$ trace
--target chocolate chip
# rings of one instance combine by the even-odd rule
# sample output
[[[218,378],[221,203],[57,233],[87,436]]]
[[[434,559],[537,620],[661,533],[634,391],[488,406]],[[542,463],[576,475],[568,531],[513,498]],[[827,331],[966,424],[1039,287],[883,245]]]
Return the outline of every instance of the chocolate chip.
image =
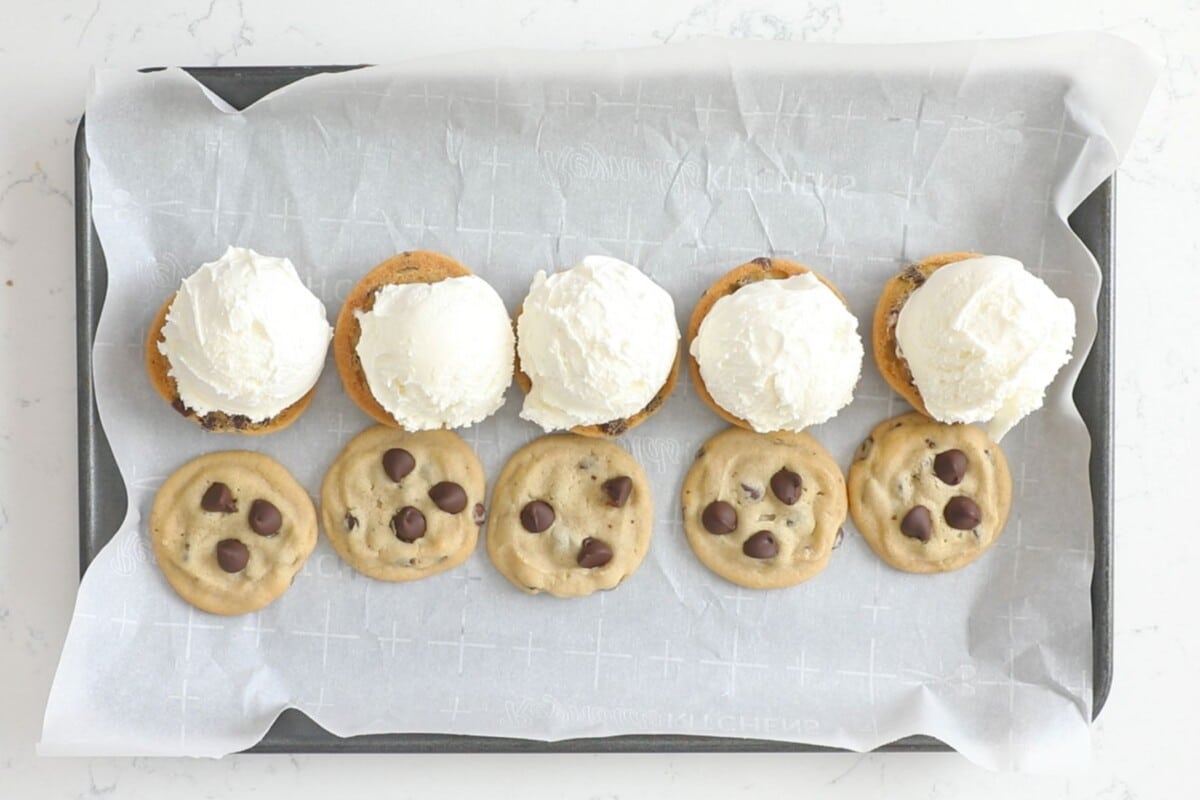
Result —
[[[969,498],[964,496],[957,496],[948,500],[943,513],[946,523],[957,530],[971,530],[978,526],[982,518],[981,510],[977,504]]]
[[[962,480],[968,468],[968,458],[964,452],[958,449],[951,449],[938,454],[935,458],[933,464],[934,472],[941,481],[949,485],[958,485]]]
[[[589,536],[582,543],[577,559],[578,564],[585,568],[594,568],[603,566],[611,561],[613,554],[611,547],[603,541]]]
[[[765,257],[757,257],[750,262],[757,265],[758,265],[761,270],[770,270],[772,267],[772,259]]]
[[[856,460],[864,460],[868,455],[873,445],[873,437],[868,436],[857,449],[855,456]]]
[[[763,492],[762,487],[753,486],[746,483],[741,483],[740,487],[746,494],[750,500],[756,501],[762,498]]]
[[[932,518],[929,510],[926,506],[917,505],[907,512],[900,524],[900,530],[906,536],[917,539],[923,542],[929,542],[932,530]]]
[[[448,481],[443,481],[434,485],[428,492],[429,497],[439,509],[451,514],[457,514],[466,508],[468,501],[466,493],[462,486],[456,483]]]
[[[926,277],[922,271],[914,265],[910,265],[903,270],[901,274],[901,278],[911,283],[916,287],[921,287],[926,280]]]
[[[778,553],[778,545],[772,534],[768,531],[764,530],[754,534],[747,539],[743,546],[743,552],[746,556],[757,559],[767,559],[775,557]]]
[[[633,486],[633,482],[631,478],[627,476],[619,476],[606,480],[602,485],[602,489],[608,499],[608,505],[619,508],[624,506],[628,500],[631,494]]]
[[[406,506],[398,511],[391,520],[391,527],[397,538],[406,543],[412,543],[423,537],[426,529],[426,520],[421,511],[411,506]]]
[[[218,542],[216,546],[216,559],[221,569],[228,573],[236,573],[242,571],[247,565],[249,558],[249,551],[246,545],[237,539],[225,539]]]
[[[553,523],[555,519],[554,509],[546,502],[539,500],[533,500],[526,504],[519,513],[522,526],[531,533],[539,533],[548,529]]]
[[[201,508],[206,511],[224,513],[232,513],[237,511],[236,501],[227,485],[220,482],[214,482],[206,490],[200,502]]]
[[[354,530],[358,525],[358,519],[351,512],[347,512],[344,517],[344,524],[347,530]]]
[[[715,535],[723,535],[733,532],[737,527],[738,517],[736,509],[726,501],[713,501],[706,506],[702,513],[701,520],[704,527],[707,531]]]
[[[795,504],[801,495],[802,487],[802,480],[800,475],[783,467],[770,478],[770,483],[772,491],[780,501],[789,506]]]
[[[188,416],[190,411],[180,398],[176,397],[172,401],[171,405],[174,410],[181,415]]]
[[[415,459],[407,450],[400,448],[391,448],[384,453],[382,459],[382,465],[385,472],[392,481],[399,482],[415,468]]]
[[[610,437],[615,437],[625,432],[629,426],[629,421],[626,419],[618,419],[603,423],[600,427],[601,431],[606,435]]]
[[[241,414],[238,414],[231,417],[230,420],[235,429],[241,430],[251,425],[251,421],[249,417]]]
[[[249,526],[254,532],[262,536],[273,536],[278,532],[282,524],[282,518],[279,509],[267,500],[257,498],[252,504],[248,516]]]
[[[481,503],[476,503],[473,508],[473,522],[477,525],[482,525],[486,520],[486,511],[485,506]]]

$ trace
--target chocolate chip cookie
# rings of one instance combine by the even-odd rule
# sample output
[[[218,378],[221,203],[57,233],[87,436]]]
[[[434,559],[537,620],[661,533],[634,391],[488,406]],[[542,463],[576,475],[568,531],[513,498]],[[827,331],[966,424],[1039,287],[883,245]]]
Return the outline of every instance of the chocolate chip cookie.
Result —
[[[448,430],[407,432],[383,425],[370,427],[350,440],[326,473],[321,489],[321,513],[325,532],[338,555],[354,569],[370,577],[387,581],[417,580],[461,565],[474,550],[485,515],[485,473],[476,455],[461,437]]]
[[[880,423],[858,449],[848,474],[849,504],[852,520],[876,554],[894,568],[913,573],[938,573],[959,569],[974,561],[996,542],[1003,529],[1011,506],[1011,478],[1004,452],[978,426],[937,423],[918,413],[908,413]]]
[[[318,534],[315,508],[306,491],[281,464],[260,453],[244,451],[220,451],[201,456],[183,465],[166,479],[155,496],[149,519],[150,537],[156,559],[169,583],[181,597],[199,609],[216,614],[239,615],[266,607],[286,591],[315,546]]]
[[[256,422],[241,414],[230,414],[220,411],[212,411],[202,414],[186,405],[180,396],[176,381],[170,374],[171,366],[167,356],[160,352],[158,345],[164,340],[163,331],[172,304],[177,296],[173,293],[159,309],[149,326],[144,346],[144,364],[151,383],[156,393],[170,404],[182,416],[192,421],[208,431],[252,435],[268,434],[286,427],[300,417],[311,403],[316,391],[315,385],[297,401],[270,418]]]
[[[547,592],[558,597],[575,597],[613,588],[637,569],[648,550],[653,524],[653,507],[648,481],[640,464],[624,449],[606,440],[571,434],[542,436],[516,452],[505,465],[496,481],[487,538],[488,553],[495,567],[517,587],[529,593]]]
[[[829,453],[809,434],[792,432],[758,433],[734,427],[715,435],[702,446],[683,483],[682,498],[684,529],[691,547],[705,566],[727,580],[748,588],[777,588],[791,586],[811,578],[823,570],[840,539],[847,511],[845,484],[840,468]]]
[[[807,266],[783,259],[763,257],[758,257],[727,272],[711,284],[700,297],[691,315],[686,334],[686,342],[688,350],[688,368],[691,379],[698,395],[712,411],[730,424],[752,430],[750,423],[723,408],[711,395],[701,373],[699,362],[690,352],[691,346],[698,336],[701,325],[718,300],[733,293],[747,285],[764,280],[780,280],[812,272]],[[845,303],[845,298],[827,278],[814,272],[817,278]]]

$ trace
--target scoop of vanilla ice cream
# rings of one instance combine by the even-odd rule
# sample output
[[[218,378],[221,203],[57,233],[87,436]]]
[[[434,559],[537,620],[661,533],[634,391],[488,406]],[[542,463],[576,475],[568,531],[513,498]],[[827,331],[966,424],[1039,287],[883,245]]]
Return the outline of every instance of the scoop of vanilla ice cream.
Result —
[[[755,281],[716,301],[702,321],[689,350],[697,361],[704,384],[714,401],[728,412],[748,422],[755,431],[799,430],[828,420],[851,401],[861,370],[864,353],[855,318],[839,297],[810,272],[784,279]]]
[[[997,441],[1026,415],[1043,405],[1045,391],[1061,367],[1069,361],[1075,332],[1075,310],[1070,301],[1056,296],[1042,280],[1026,271],[1017,259],[986,255],[949,264],[933,272],[924,283],[910,295],[901,309],[896,325],[899,355],[906,360],[928,412],[942,423],[985,423],[989,434]]]
[[[533,384],[519,415],[549,431],[604,423],[633,416],[647,406],[667,380],[676,360],[680,335],[671,296],[637,268],[613,257],[586,256],[578,266],[548,276],[540,270],[535,276],[518,321],[517,346],[522,370]]]
[[[485,419],[501,407],[513,376],[514,337],[511,322],[502,300],[493,288],[478,276],[469,275],[428,283],[389,284],[378,289],[371,310],[355,312],[361,329],[356,349],[372,395],[402,427],[411,431],[470,426]]]
[[[321,373],[332,332],[322,302],[303,284],[289,259],[261,255],[250,249],[230,247],[219,260],[204,264],[183,282],[169,308],[158,349],[167,358],[181,401],[200,415],[215,411],[247,417],[258,423],[276,415],[303,397],[315,384]]]

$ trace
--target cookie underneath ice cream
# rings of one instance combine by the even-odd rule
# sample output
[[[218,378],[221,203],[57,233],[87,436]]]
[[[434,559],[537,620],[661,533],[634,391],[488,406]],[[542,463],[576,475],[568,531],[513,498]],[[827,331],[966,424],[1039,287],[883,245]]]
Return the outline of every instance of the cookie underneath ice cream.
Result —
[[[1071,355],[1075,321],[1074,307],[1012,258],[958,252],[935,255],[905,268],[885,284],[874,314],[873,339],[875,360],[886,381],[918,411],[942,423],[985,423],[990,436],[997,441],[1021,419],[1042,405],[1046,388]]]
[[[201,265],[161,307],[149,327],[144,350],[146,372],[155,391],[184,416],[210,431],[262,434],[278,430],[294,422],[310,404],[324,363],[331,333],[323,304],[302,282],[288,259],[260,255],[250,249],[230,247],[219,260]]]
[[[659,409],[676,386],[680,358],[679,333],[672,297],[633,265],[605,256],[587,256],[576,266],[551,275],[539,272],[517,314],[517,383],[527,393],[521,415],[549,432],[565,430],[591,437],[615,437],[646,420]]]
[[[798,431],[831,418],[851,401],[861,370],[863,352],[856,321],[839,292],[828,280],[798,263],[762,257],[742,265],[723,275],[704,292],[693,310],[688,330],[690,374],[700,396],[721,418],[740,427],[761,432]]]
[[[334,359],[346,391],[365,413],[382,424],[407,430],[426,430],[463,427],[477,423],[502,406],[514,369],[514,336],[506,308],[494,290],[464,266],[449,257],[429,251],[412,251],[397,255],[370,270],[350,292],[339,315],[334,334]]]

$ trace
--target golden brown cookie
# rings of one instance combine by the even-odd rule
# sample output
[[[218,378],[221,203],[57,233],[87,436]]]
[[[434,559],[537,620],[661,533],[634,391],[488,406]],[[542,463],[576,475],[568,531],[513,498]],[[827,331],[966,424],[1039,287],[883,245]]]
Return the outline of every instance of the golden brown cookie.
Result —
[[[664,384],[642,410],[629,417],[598,424],[573,426],[569,432],[584,436],[596,438],[614,438],[630,430],[643,422],[659,410],[676,386],[680,369],[682,344]],[[524,393],[528,394],[532,388],[531,378],[521,369],[519,353],[515,361],[515,377],[518,385]],[[514,334],[517,329],[517,324],[522,312],[522,306],[518,306],[514,320]]]
[[[409,432],[386,426],[373,426],[351,439],[325,474],[321,492],[321,513],[325,532],[338,555],[358,572],[383,581],[414,581],[450,569],[464,562],[474,550],[485,515],[485,478],[482,466],[472,449],[455,432],[444,430]]]
[[[488,554],[496,568],[517,587],[529,593],[547,592],[558,597],[575,597],[613,588],[636,570],[647,553],[653,529],[653,507],[649,484],[641,466],[626,450],[606,440],[569,434],[541,436],[516,452],[501,470],[494,489],[487,539]]]
[[[915,264],[907,266],[885,284],[876,307],[873,320],[872,341],[875,362],[880,372],[889,385],[915,409],[928,417],[927,409],[915,384],[907,362],[899,355],[896,334],[896,326],[900,311],[910,295],[925,282],[929,275],[941,267],[954,262],[980,257],[979,253],[967,252],[952,252],[931,256]]]
[[[848,485],[850,514],[857,528],[877,555],[891,566],[911,573],[937,573],[960,569],[975,560],[996,542],[1003,530],[1011,505],[1011,478],[1004,452],[979,426],[939,423],[913,411],[880,423],[858,449],[849,471]]]
[[[161,307],[149,327],[144,349],[145,365],[151,383],[155,391],[179,413],[207,430],[215,432],[260,435],[283,429],[292,423],[307,409],[317,391],[315,385],[301,398],[271,418],[256,422],[241,414],[229,414],[219,411],[213,411],[202,415],[184,404],[179,394],[175,381],[171,376],[169,359],[158,350],[158,344],[164,340],[162,334],[168,313],[176,295],[172,295]]]
[[[751,431],[753,427],[746,421],[725,410],[713,399],[703,380],[697,359],[690,354],[691,343],[697,337],[702,322],[718,300],[751,283],[763,280],[781,279],[812,272],[807,266],[782,259],[760,257],[732,269],[714,282],[701,296],[693,310],[688,327],[686,341],[689,371],[693,383],[699,396],[716,414],[729,423]],[[817,278],[845,303],[845,299],[835,286],[823,276],[814,272]]]
[[[220,451],[199,456],[180,467],[165,480],[155,496],[149,519],[150,537],[156,559],[168,582],[184,600],[209,613],[228,615],[248,613],[267,606],[287,590],[315,546],[318,534],[316,513],[309,495],[282,465],[263,454],[246,451]]]
[[[336,321],[333,344],[335,362],[346,392],[364,412],[379,423],[395,428],[401,427],[378,401],[371,391],[357,352],[357,347],[361,331],[355,312],[367,312],[373,307],[377,290],[387,284],[421,283],[435,283],[448,278],[472,275],[471,270],[447,256],[431,251],[407,251],[392,257],[370,270],[348,294]]]
[[[684,529],[691,548],[706,567],[727,580],[750,589],[781,588],[804,582],[824,569],[840,538],[847,511],[845,483],[839,466],[821,444],[807,433],[783,432],[763,434],[732,427],[709,439],[701,448],[683,483],[682,502]]]

